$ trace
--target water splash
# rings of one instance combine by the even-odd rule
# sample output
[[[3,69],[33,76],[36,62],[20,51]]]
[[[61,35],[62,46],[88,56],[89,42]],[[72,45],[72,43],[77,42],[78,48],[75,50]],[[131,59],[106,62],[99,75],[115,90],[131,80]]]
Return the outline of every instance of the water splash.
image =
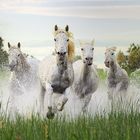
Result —
[[[39,87],[37,88],[32,88],[35,89],[29,92],[25,92],[24,94],[18,95],[15,97],[16,99],[15,105],[16,109],[21,116],[29,117],[33,113],[38,113],[39,103],[38,104],[39,94]],[[88,107],[88,112],[92,115],[104,115],[110,112],[111,110],[111,102],[108,98],[107,92],[107,88],[105,82],[104,84],[100,84],[98,89],[97,90],[93,95]],[[58,116],[70,116],[73,118],[78,117],[81,113],[81,106],[82,104],[78,97],[73,93],[71,93],[68,91],[67,90],[68,98],[69,99],[63,111],[58,113]],[[126,98],[128,104],[131,105],[136,109],[140,107],[140,92],[138,87],[133,84],[134,79],[133,79],[129,88]],[[8,112],[9,98],[10,95],[9,94],[8,87],[9,83],[5,81],[4,83],[4,80],[2,86],[1,84],[0,102],[2,103],[1,106],[0,112]],[[47,100],[45,103],[47,107]],[[127,106],[127,110],[129,107],[130,106]]]

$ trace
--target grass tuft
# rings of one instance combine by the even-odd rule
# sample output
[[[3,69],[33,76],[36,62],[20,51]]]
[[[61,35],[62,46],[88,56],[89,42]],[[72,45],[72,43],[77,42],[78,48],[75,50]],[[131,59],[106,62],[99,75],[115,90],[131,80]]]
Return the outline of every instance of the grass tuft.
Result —
[[[39,117],[32,116],[30,119],[26,119],[22,117],[18,116],[17,117],[15,121],[10,121],[10,119],[8,119],[1,117],[0,120],[0,140],[81,140],[133,140],[131,139],[139,140],[140,136],[140,113],[134,112],[133,109],[130,113],[126,113],[122,111],[118,112],[110,112],[106,118],[104,115],[98,116],[99,115],[94,116],[94,117],[90,115],[86,116],[81,116],[76,119],[75,119],[68,121],[65,117],[59,118],[56,117],[54,120],[42,119]]]

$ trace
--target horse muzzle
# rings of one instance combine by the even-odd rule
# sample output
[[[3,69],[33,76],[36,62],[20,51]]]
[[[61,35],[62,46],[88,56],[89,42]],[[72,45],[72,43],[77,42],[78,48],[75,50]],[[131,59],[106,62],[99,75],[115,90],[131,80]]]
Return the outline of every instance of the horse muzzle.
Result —
[[[105,61],[104,64],[105,62],[105,66],[109,68],[109,67],[113,67],[114,63],[114,61]]]
[[[10,71],[14,71],[14,70],[16,66],[17,65],[10,64],[9,63],[9,67]]]
[[[57,52],[58,58],[59,56],[59,61],[64,61],[66,57],[66,54],[68,53],[64,52]]]
[[[109,61],[106,61],[104,62],[105,66],[109,68]]]
[[[62,57],[63,57],[68,53],[66,52],[59,52],[58,50],[57,54]]]
[[[91,66],[93,62],[93,57],[86,57],[85,59],[85,63],[89,66]]]

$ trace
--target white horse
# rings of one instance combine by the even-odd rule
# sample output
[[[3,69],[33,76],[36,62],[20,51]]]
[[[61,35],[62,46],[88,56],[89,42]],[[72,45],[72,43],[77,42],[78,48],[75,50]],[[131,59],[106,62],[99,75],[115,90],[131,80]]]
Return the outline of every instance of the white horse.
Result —
[[[55,55],[53,55],[50,57],[45,58],[40,64],[39,68],[39,72],[40,80],[42,86],[41,95],[41,101],[40,99],[41,105],[41,112],[44,112],[44,100],[47,99],[48,103],[47,109],[48,107],[47,117],[49,118],[54,117],[54,113],[55,113],[58,111],[62,111],[64,106],[68,99],[67,98],[64,93],[67,88],[72,85],[74,77],[74,74],[72,65],[72,61],[74,53],[74,44],[71,39],[72,39],[72,35],[69,31],[69,27],[67,26],[66,25],[65,30],[61,29],[58,28],[56,24],[55,27],[54,35],[55,47]],[[58,101],[61,97],[62,101]],[[55,100],[54,97],[54,96],[57,96]]]
[[[113,96],[118,97],[116,96],[115,95],[125,95],[127,91],[129,84],[129,80],[128,75],[126,71],[120,67],[116,60],[115,51],[116,51],[116,47],[114,47],[106,49],[105,56],[105,62],[104,62],[106,67],[109,68],[107,80],[108,86],[108,95],[109,99],[113,99],[115,97]]]
[[[16,46],[11,46],[9,42],[8,44],[9,50],[9,67],[11,72],[10,85],[10,109],[13,109],[15,112],[15,107],[14,105],[16,101],[15,98],[17,95],[21,95],[22,94],[27,93],[36,87],[39,82],[38,73],[38,69],[39,61],[37,59],[33,58],[29,58],[22,53],[20,47],[21,49],[21,46],[19,42],[16,48]]]
[[[90,101],[93,93],[97,90],[99,82],[99,78],[95,67],[93,63],[94,45],[94,41],[90,42],[80,42],[81,48],[81,54],[82,60],[80,60],[76,61],[73,65],[74,71],[74,81],[72,87],[72,92],[73,92],[81,99],[82,103],[82,111],[85,112]]]

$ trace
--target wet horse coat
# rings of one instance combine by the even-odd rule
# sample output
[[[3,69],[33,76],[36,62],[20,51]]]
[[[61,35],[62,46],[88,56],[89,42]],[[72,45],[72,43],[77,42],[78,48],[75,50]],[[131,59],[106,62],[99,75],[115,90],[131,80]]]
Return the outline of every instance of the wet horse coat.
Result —
[[[125,95],[127,91],[129,84],[129,80],[128,75],[126,71],[120,67],[116,60],[115,55],[116,48],[114,47],[110,48],[108,48],[105,53],[105,58],[106,56],[105,63],[106,67],[110,68],[109,69],[107,78],[108,90],[109,99],[114,99],[112,98],[116,95]]]
[[[19,42],[17,47],[9,45],[11,44],[9,43],[8,42],[9,52],[9,67],[11,72],[10,83],[10,107],[12,112],[12,109],[14,114],[16,110],[14,103],[15,105],[16,101],[16,97],[22,94],[24,94],[30,92],[30,91],[34,90],[39,87],[38,69],[39,61],[37,59],[33,58],[29,58],[22,53],[20,49],[20,44]]]
[[[75,78],[72,87],[72,91],[70,92],[73,92],[79,97],[83,104],[82,107],[82,111],[86,111],[88,105],[91,99],[93,93],[97,90],[99,82],[99,78],[96,70],[94,65],[93,64],[93,52],[94,50],[93,45],[93,41],[90,43],[81,43],[81,46],[82,60],[80,60],[76,61],[73,65],[74,69],[74,76]]]
[[[47,114],[48,118],[49,118],[54,115],[55,112],[63,110],[63,107],[64,105],[67,101],[68,100],[64,93],[65,93],[65,90],[73,83],[74,75],[72,63],[72,61],[74,50],[74,45],[71,39],[71,34],[68,30],[68,26],[66,26],[65,30],[61,29],[57,29],[59,28],[56,26],[55,27],[54,37],[55,45],[55,56],[52,55],[52,56],[46,58],[40,63],[39,72],[40,80],[42,87],[41,96],[40,100],[41,106],[40,105],[41,112],[44,112],[44,100],[46,99],[48,102],[48,110]],[[62,97],[62,102],[58,102],[59,99],[57,98],[54,102],[54,98],[52,97],[56,94],[59,96],[57,97]]]

